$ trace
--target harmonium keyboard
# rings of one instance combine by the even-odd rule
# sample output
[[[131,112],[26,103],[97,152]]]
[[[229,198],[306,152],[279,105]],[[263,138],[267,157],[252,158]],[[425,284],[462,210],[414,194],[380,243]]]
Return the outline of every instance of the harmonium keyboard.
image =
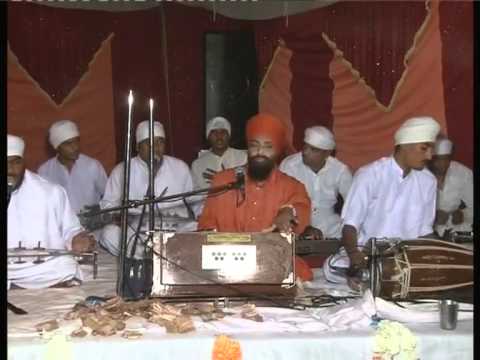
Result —
[[[151,296],[156,297],[260,297],[264,296],[285,297],[291,297],[295,295],[295,270],[294,266],[295,240],[293,234],[275,233],[232,233],[210,232],[187,232],[183,233],[167,232],[156,232],[153,241],[153,282]]]
[[[325,260],[331,255],[332,255],[338,251],[341,245],[340,243],[340,239],[334,238],[327,238],[323,240],[314,240],[306,239],[299,237],[296,241],[296,255],[300,256],[304,260],[308,263],[310,267],[317,268],[322,267]]]

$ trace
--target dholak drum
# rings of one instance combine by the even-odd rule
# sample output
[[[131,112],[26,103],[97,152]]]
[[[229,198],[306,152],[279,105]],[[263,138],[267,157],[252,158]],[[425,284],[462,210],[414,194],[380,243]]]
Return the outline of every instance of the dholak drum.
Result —
[[[380,242],[370,258],[370,282],[373,293],[377,296],[392,299],[447,298],[458,298],[467,302],[473,294],[473,251],[467,247],[453,243],[434,239],[416,239],[414,240],[405,240],[394,242]]]

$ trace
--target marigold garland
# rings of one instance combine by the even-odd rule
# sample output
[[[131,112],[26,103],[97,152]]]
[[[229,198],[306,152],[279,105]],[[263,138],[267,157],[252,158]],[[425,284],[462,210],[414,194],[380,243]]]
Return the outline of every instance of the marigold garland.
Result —
[[[232,339],[225,335],[221,335],[216,338],[213,348],[212,355],[212,360],[241,360],[242,358],[241,350],[239,342]]]

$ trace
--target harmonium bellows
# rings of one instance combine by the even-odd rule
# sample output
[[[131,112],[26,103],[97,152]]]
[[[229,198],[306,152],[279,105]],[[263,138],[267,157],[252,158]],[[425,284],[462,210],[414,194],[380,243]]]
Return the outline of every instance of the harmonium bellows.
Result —
[[[183,233],[167,232],[157,232],[154,237],[153,272],[153,283],[151,296],[165,297],[208,296],[238,296],[242,297],[259,295],[286,296],[292,296],[295,292],[295,272],[294,265],[295,243],[293,234],[275,233],[231,233],[209,232],[187,232]]]

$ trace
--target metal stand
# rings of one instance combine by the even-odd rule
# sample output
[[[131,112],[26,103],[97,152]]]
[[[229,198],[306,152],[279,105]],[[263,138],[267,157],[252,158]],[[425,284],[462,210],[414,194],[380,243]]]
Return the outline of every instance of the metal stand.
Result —
[[[372,237],[371,242],[371,248],[370,257],[371,255],[370,264],[370,287],[372,294],[374,298],[379,294],[376,292],[380,290],[377,288],[378,276],[377,272],[378,266],[378,256],[377,243],[376,245],[377,239]]]
[[[203,193],[213,193],[241,187],[240,179],[232,183],[214,189],[206,188],[195,191],[169,196],[165,196],[161,195],[155,199],[154,182],[154,149],[153,151],[154,137],[153,106],[153,99],[149,100],[150,108],[149,137],[150,152],[149,150],[149,189],[146,200],[140,201],[129,201],[130,177],[130,173],[132,133],[132,115],[133,95],[131,89],[128,96],[128,108],[127,131],[124,152],[124,161],[123,186],[122,205],[117,207],[105,209],[94,213],[90,213],[89,216],[97,216],[108,212],[121,211],[121,239],[119,259],[119,268],[117,280],[117,293],[121,298],[126,298],[125,277],[133,271],[133,267],[127,268],[126,264],[127,256],[127,238],[128,216],[128,209],[140,206],[149,205],[150,210],[149,217],[149,228],[147,241],[153,243],[154,223],[154,204],[157,203],[175,199],[185,199],[186,197]],[[146,262],[141,266],[139,265],[138,271],[143,271],[143,276],[145,275]],[[145,249],[144,257],[148,258],[150,250]]]

